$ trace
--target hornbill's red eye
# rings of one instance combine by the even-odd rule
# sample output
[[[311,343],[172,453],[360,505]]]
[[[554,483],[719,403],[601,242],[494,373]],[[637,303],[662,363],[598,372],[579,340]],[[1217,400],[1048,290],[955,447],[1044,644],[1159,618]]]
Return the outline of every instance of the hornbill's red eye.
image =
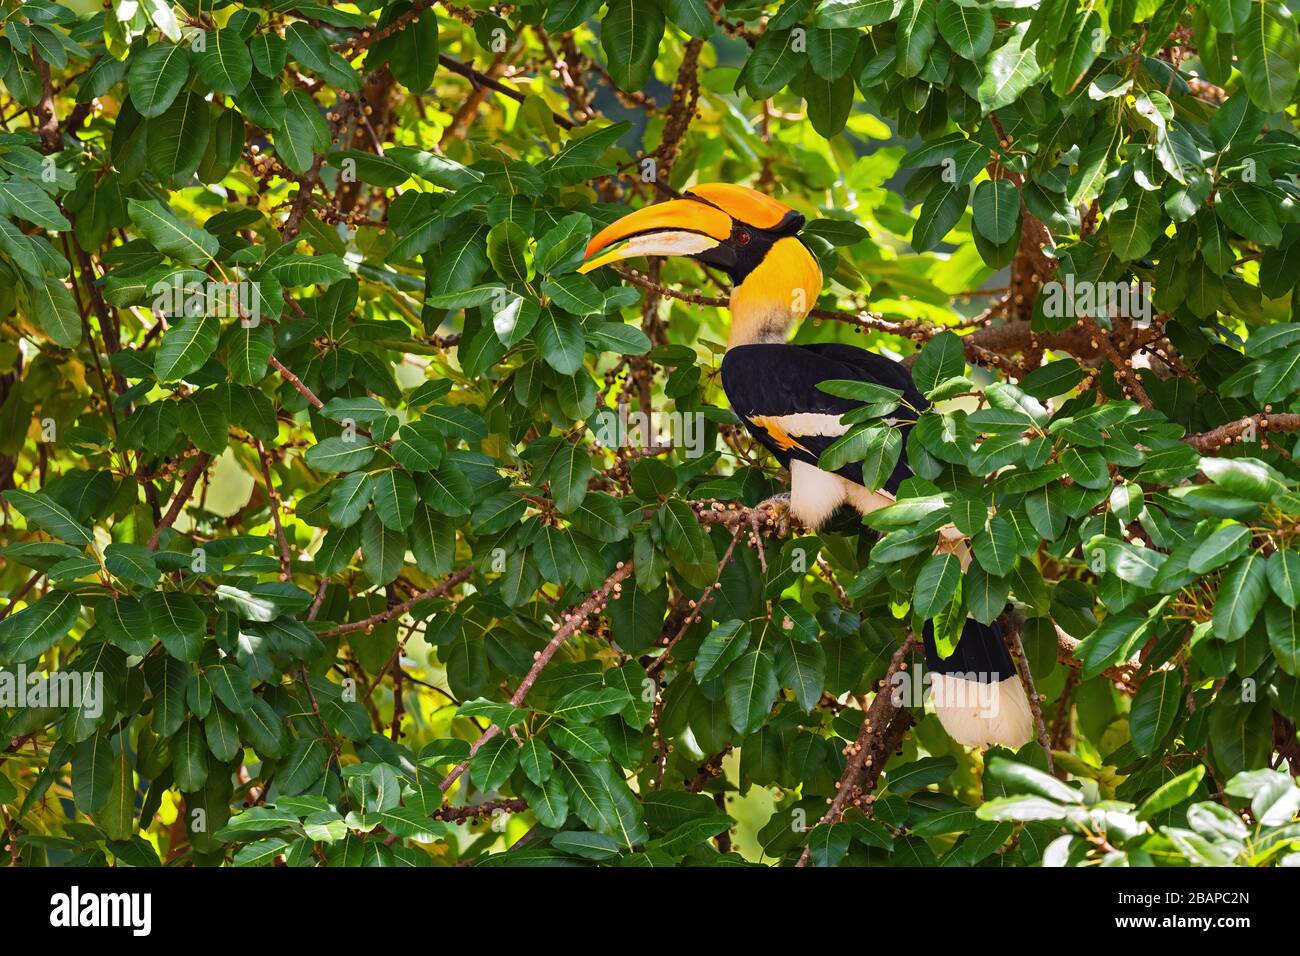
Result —
[[[741,230],[738,233],[736,238],[738,243],[742,244],[749,244],[751,237],[748,231]]]

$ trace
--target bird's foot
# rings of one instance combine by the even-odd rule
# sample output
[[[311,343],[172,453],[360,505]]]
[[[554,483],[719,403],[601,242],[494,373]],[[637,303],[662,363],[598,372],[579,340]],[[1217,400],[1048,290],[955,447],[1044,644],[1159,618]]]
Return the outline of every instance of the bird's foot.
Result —
[[[968,568],[971,560],[970,539],[956,528],[952,523],[939,528],[937,545],[933,554],[951,553],[958,557],[963,572]]]
[[[751,543],[755,546],[763,575],[767,574],[767,565],[763,538],[765,529],[770,526],[778,530],[784,519],[784,515],[788,513],[790,496],[787,492],[768,498],[751,508],[748,517]]]
[[[789,532],[793,517],[791,509],[791,497],[789,493],[781,493],[764,500],[750,510],[750,526],[761,548],[761,534],[764,529],[774,532],[778,536],[784,536]]]

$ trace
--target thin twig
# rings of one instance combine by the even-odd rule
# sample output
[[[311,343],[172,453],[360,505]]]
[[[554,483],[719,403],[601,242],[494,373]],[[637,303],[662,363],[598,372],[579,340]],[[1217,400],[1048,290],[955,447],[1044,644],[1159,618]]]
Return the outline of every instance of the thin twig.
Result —
[[[423,592],[382,612],[370,616],[361,620],[347,623],[318,633],[319,638],[332,637],[357,631],[370,631],[376,625],[404,614],[413,607],[423,601],[441,597],[468,578],[473,572],[473,566],[467,566],[449,577],[438,585]]]
[[[1039,741],[1045,752],[1048,770],[1051,775],[1056,774],[1052,752],[1051,740],[1047,730],[1039,697],[1019,633],[1019,625],[1011,615],[1003,615],[1004,638],[1020,677],[1035,724]]]
[[[534,663],[510,699],[510,705],[519,707],[545,667],[564,642],[583,625],[589,616],[603,610],[610,596],[631,574],[634,568],[632,559],[621,563],[599,588],[595,591],[575,610],[564,615],[564,624],[558,625],[555,635],[542,651],[535,653]],[[471,760],[481,747],[500,733],[502,728],[493,723],[471,746],[469,756],[446,776],[439,785],[442,791],[446,792],[466,770]]]
[[[206,452],[200,452],[173,498],[167,512],[156,527],[148,542],[148,550],[157,550],[161,533],[164,529],[170,528],[193,493],[194,489],[210,458]]]

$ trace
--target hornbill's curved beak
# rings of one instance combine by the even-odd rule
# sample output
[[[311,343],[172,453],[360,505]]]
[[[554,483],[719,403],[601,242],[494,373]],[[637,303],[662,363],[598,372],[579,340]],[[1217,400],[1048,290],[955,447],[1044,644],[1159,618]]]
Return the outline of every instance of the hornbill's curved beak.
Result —
[[[796,235],[804,224],[804,216],[793,209],[748,187],[729,184],[703,184],[687,190],[683,197],[636,210],[603,229],[587,245],[586,260],[577,271],[584,273],[616,261],[641,256],[687,256],[724,269],[736,282],[753,269],[777,240]]]

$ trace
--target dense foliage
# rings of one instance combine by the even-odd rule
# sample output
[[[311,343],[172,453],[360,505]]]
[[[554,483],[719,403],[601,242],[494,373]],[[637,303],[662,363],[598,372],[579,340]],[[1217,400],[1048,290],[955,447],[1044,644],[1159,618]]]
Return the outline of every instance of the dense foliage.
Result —
[[[1300,146],[1295,123],[1300,36],[1284,0],[785,0],[586,0],[509,4],[2,0],[0,45],[0,476],[5,520],[0,575],[0,799],[7,863],[410,865],[517,862],[911,864],[1274,863],[1299,859],[1300,471],[1291,457],[1300,423]],[[912,361],[918,387],[937,401],[905,442],[915,476],[864,525],[807,535],[757,505],[784,484],[776,463],[740,430],[717,381],[727,322],[725,280],[682,260],[577,275],[586,242],[603,223],[696,182],[746,182],[801,210],[828,282],[796,341],[847,341]],[[1010,597],[1022,610],[1007,631],[1037,695],[1038,739],[1016,754],[971,752],[953,743],[921,702],[919,622],[998,618]],[[833,454],[882,479],[904,448],[884,393],[860,390],[865,407]],[[71,707],[16,691],[13,674],[101,677],[102,707]],[[967,574],[932,545],[948,521],[970,536],[975,560]],[[620,407],[677,423],[672,439],[619,434]]]

